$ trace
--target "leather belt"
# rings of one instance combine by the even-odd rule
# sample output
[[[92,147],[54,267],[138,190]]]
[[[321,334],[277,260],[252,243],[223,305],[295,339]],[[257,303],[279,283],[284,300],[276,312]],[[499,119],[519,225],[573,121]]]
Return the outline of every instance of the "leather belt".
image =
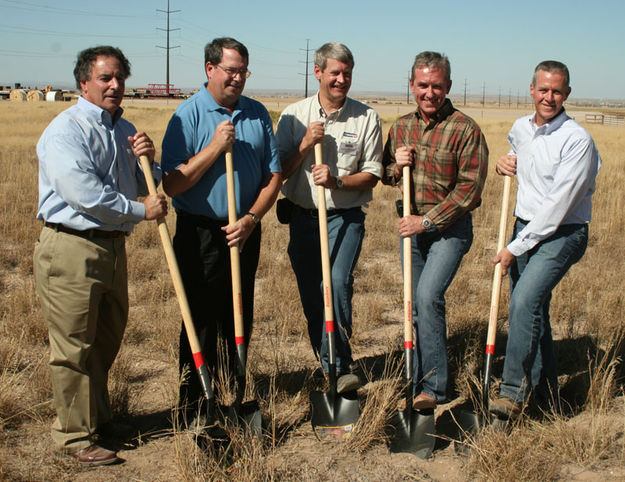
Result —
[[[361,208],[359,207],[354,207],[350,208],[340,209],[335,209],[327,210],[327,216],[340,215]],[[299,206],[295,205],[300,212],[309,216],[316,219],[318,218],[318,208],[309,209],[303,208]]]
[[[61,232],[89,239],[97,238],[104,239],[124,238],[127,232],[119,230],[113,231],[106,231],[97,229],[79,230],[73,229],[57,223],[44,222],[44,226],[52,229],[58,232]]]

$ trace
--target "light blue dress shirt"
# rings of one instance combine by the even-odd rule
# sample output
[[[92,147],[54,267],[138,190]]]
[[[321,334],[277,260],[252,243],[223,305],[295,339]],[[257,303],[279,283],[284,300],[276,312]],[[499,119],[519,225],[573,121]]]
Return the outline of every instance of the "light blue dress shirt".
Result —
[[[48,222],[60,224],[76,230],[99,229],[111,231],[116,230],[131,232],[135,224],[145,218],[144,204],[136,201],[137,196],[148,194],[143,173],[127,139],[136,133],[135,126],[121,118],[123,110],[119,109],[113,118],[108,112],[80,97],[77,104],[59,114],[44,131],[37,145],[37,153],[39,160],[39,201],[37,218]],[[161,175],[160,166],[154,162],[152,171],[156,181],[160,183]]]
[[[564,110],[547,124],[538,127],[534,121],[534,115],[525,116],[514,123],[508,137],[511,148],[510,154],[517,155],[517,169],[518,189],[515,216],[530,222],[507,247],[513,255],[518,256],[533,248],[538,243],[555,233],[560,225],[589,223],[591,219],[591,197],[595,189],[595,179],[601,163],[600,157],[593,140],[588,132],[566,114]]]
[[[232,113],[218,104],[209,92],[204,84],[203,88],[179,106],[170,121],[162,143],[162,168],[165,173],[171,172],[194,156],[211,142],[216,128],[223,120],[229,120],[235,125],[235,142],[233,146],[233,159],[237,214],[239,218],[248,211],[256,200],[264,181],[270,173],[281,172],[281,167],[271,119],[265,107],[259,102],[241,95]],[[190,214],[203,215],[213,219],[228,220],[227,188],[225,166],[225,156],[222,152],[214,163],[204,174],[194,186],[173,197],[173,206]]]

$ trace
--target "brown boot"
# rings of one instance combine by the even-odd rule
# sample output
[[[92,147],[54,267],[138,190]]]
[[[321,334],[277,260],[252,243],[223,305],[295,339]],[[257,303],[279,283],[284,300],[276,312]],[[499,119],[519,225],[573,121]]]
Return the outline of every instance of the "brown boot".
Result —
[[[414,410],[421,410],[432,409],[436,408],[437,403],[435,398],[428,394],[422,392],[420,394],[413,398],[412,406]]]
[[[489,402],[489,411],[494,414],[499,418],[502,418],[510,420],[514,420],[519,417],[523,410],[522,404],[510,398],[503,396],[501,396]]]

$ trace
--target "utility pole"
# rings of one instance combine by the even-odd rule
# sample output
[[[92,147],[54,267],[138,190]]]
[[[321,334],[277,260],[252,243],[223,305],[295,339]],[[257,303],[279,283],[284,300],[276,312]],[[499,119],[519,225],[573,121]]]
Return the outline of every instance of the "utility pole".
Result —
[[[501,105],[501,87],[499,87],[498,102],[498,106],[500,109]]]
[[[463,105],[466,106],[467,90],[467,80],[465,77],[464,86],[464,94]]]
[[[309,52],[313,50],[309,48],[309,43],[310,39],[305,39],[307,40],[307,44],[306,49],[299,49],[306,52],[305,71],[305,73],[299,75],[304,75],[305,79],[305,93],[304,98],[308,98],[308,91],[309,65]]]
[[[485,82],[483,82],[482,97],[482,105],[484,108],[485,104]]]
[[[166,50],[166,94],[169,98],[170,90],[170,50],[175,48],[179,48],[181,46],[176,46],[170,47],[170,31],[181,30],[178,28],[174,29],[170,29],[170,14],[180,12],[180,10],[171,11],[169,7],[169,0],[167,2],[167,10],[163,10],[157,9],[157,12],[167,13],[167,29],[157,28],[157,30],[166,31],[166,37],[167,43],[166,47],[158,46],[156,48],[161,48]]]

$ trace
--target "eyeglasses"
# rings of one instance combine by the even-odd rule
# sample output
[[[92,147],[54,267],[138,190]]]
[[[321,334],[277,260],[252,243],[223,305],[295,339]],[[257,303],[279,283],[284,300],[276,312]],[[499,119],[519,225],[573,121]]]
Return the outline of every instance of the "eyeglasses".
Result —
[[[216,66],[223,70],[223,71],[227,73],[230,78],[234,78],[238,73],[242,78],[248,79],[251,75],[251,71],[248,70],[244,68],[245,69],[239,69],[228,67],[222,67],[221,65],[217,64]]]

